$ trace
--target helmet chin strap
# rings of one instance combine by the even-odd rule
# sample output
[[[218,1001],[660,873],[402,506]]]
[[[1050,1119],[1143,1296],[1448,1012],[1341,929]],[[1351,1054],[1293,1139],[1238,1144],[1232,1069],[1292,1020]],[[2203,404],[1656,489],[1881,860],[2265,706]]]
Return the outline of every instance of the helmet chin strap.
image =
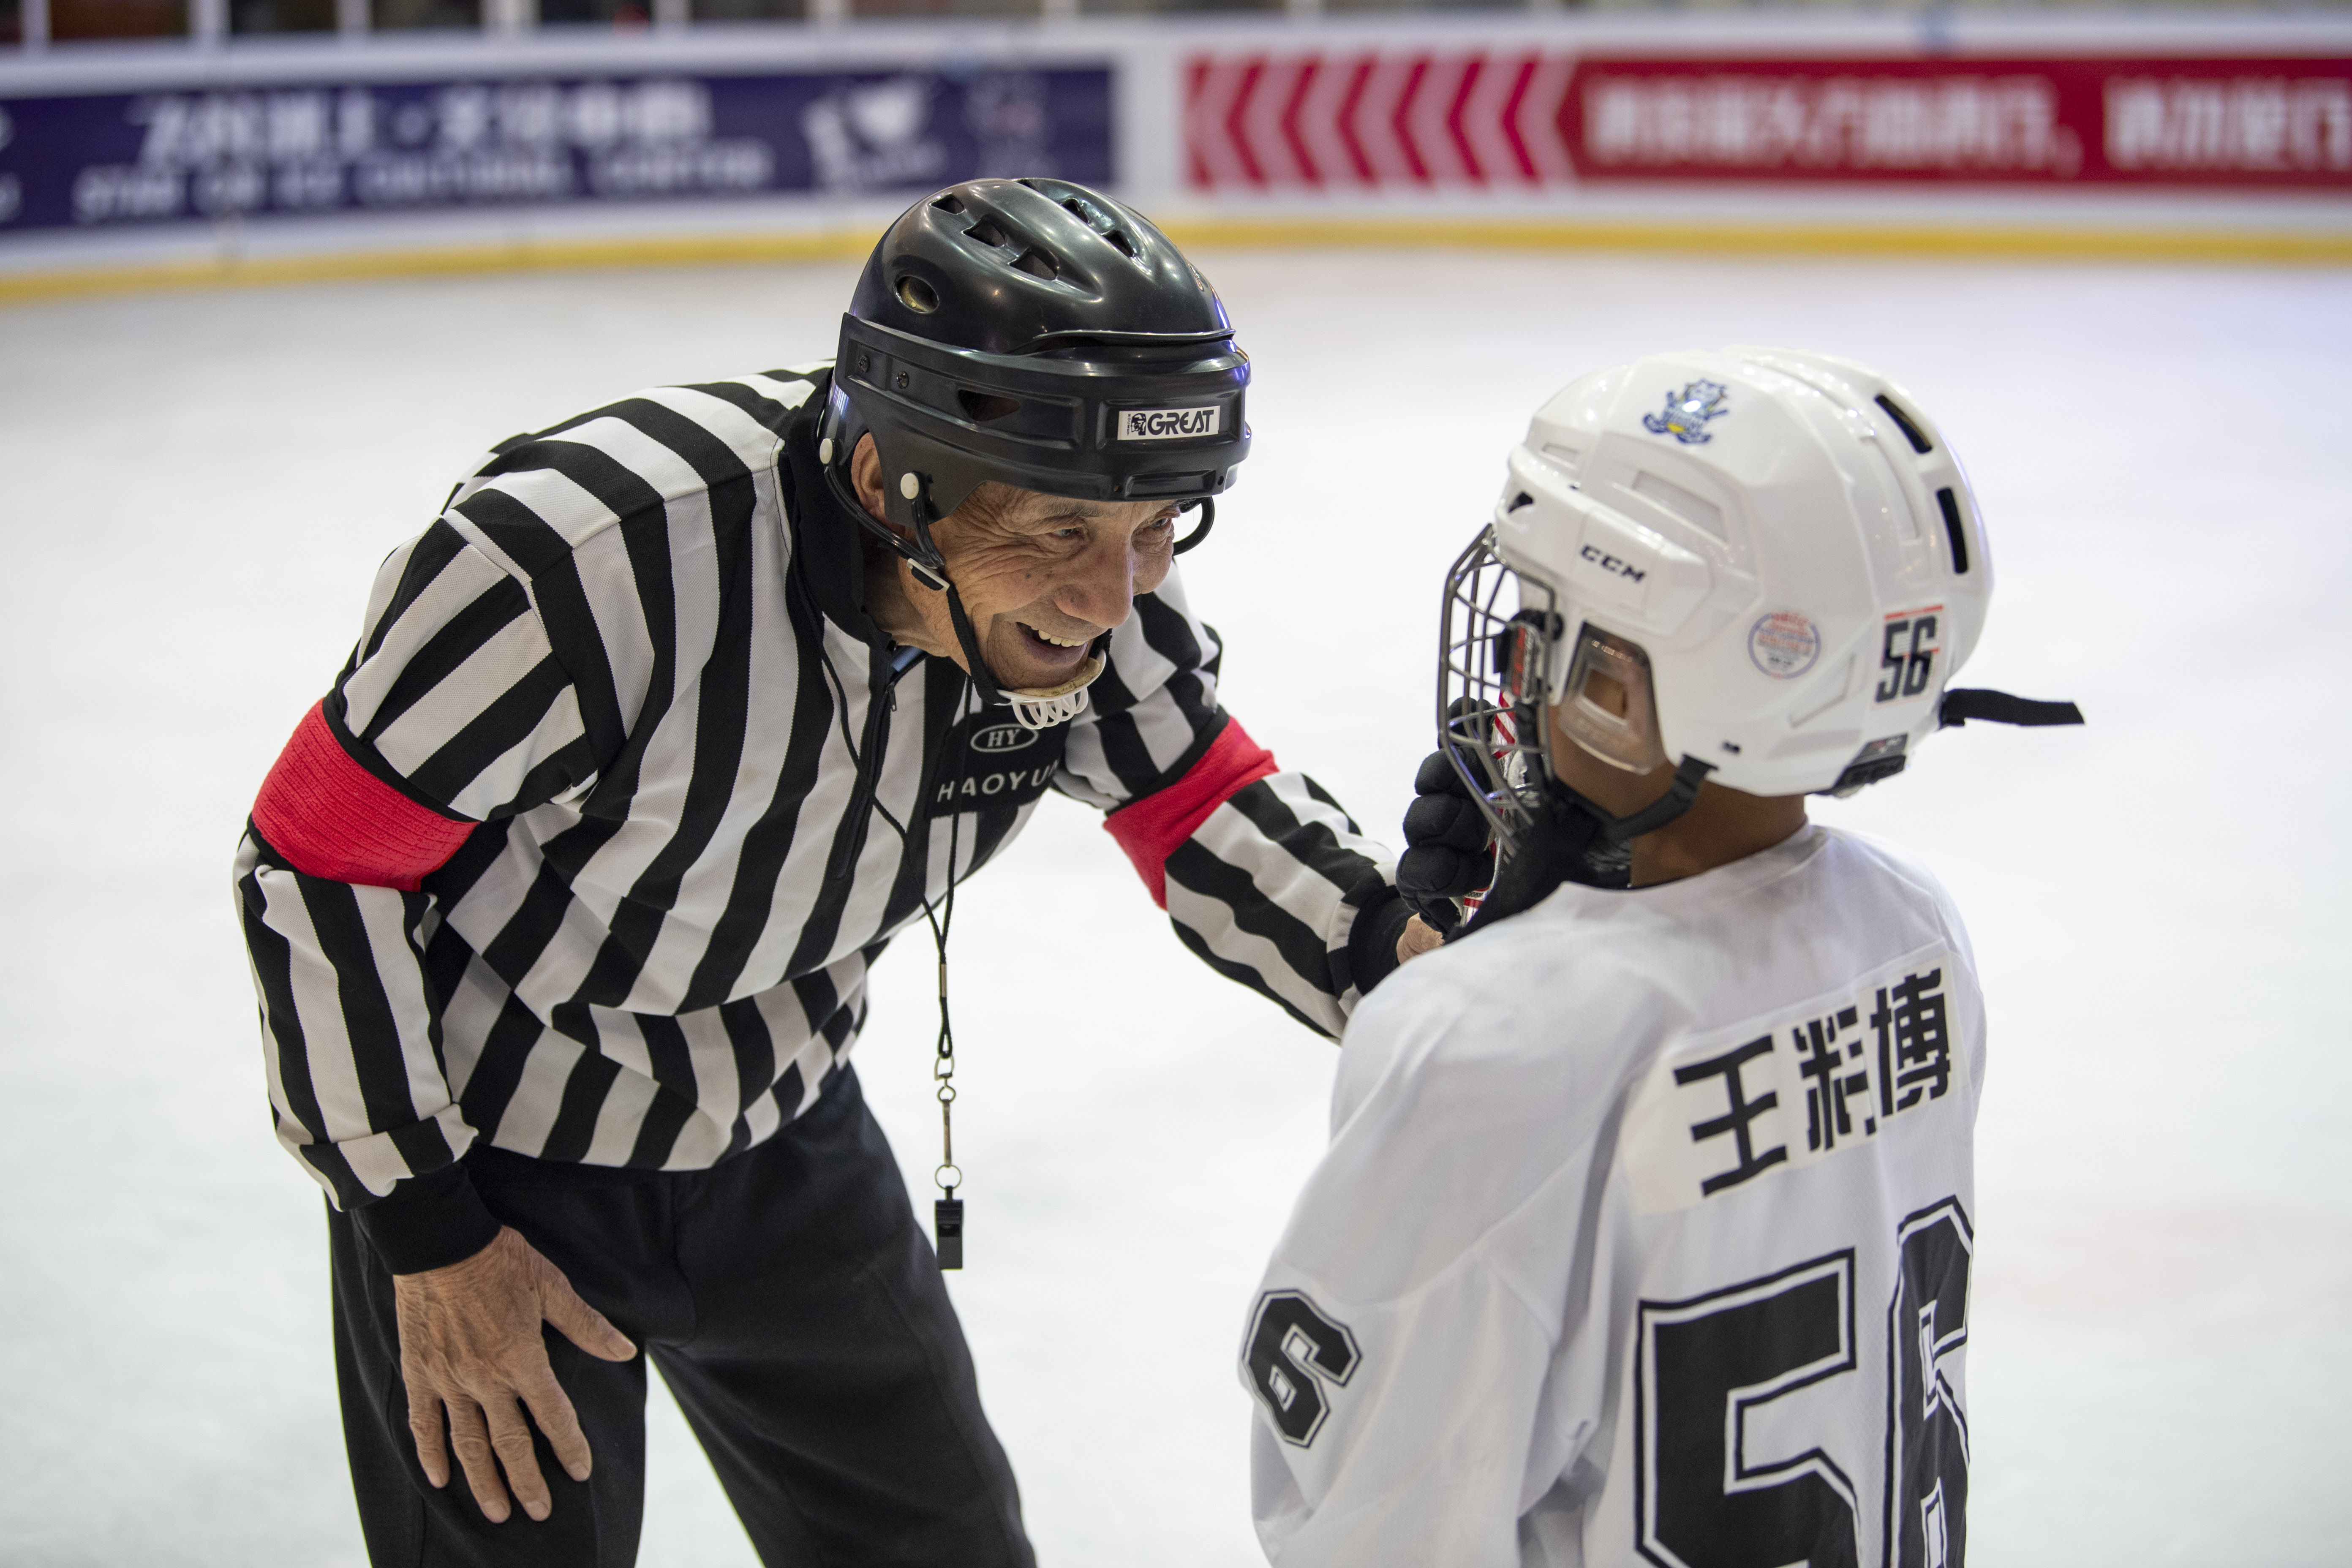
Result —
[[[1016,720],[1031,731],[1042,731],[1075,718],[1088,707],[1087,687],[1101,674],[1108,662],[1100,653],[1092,651],[1071,678],[1050,689],[1005,689],[998,683],[981,649],[979,639],[956,587],[941,572],[937,584],[919,572],[926,585],[944,593],[951,622],[973,682],[980,689],[983,707],[1001,702],[1010,706]]]
[[[1627,847],[1634,838],[1664,827],[1685,814],[1695,802],[1701,784],[1714,765],[1686,753],[1664,795],[1645,807],[1620,818],[1554,776],[1549,780],[1549,787],[1567,802],[1594,818],[1603,837],[1612,846]]]
[[[1492,886],[1469,921],[1448,935],[1455,941],[1538,904],[1564,882],[1620,890],[1630,886],[1631,840],[1668,825],[1689,810],[1712,764],[1685,755],[1664,795],[1635,813],[1618,817],[1552,775],[1548,775],[1541,810],[1522,835],[1518,850],[1505,859]]]
[[[1099,641],[1072,677],[1049,689],[1005,689],[999,684],[982,650],[979,637],[955,585],[947,574],[945,560],[931,533],[932,519],[927,484],[908,500],[918,540],[912,543],[867,512],[833,461],[824,461],[824,472],[837,501],[872,534],[906,562],[920,585],[944,595],[951,624],[969,674],[979,691],[983,708],[1002,703],[1010,707],[1015,719],[1028,729],[1040,731],[1076,718],[1089,706],[1087,689],[1108,667]]]

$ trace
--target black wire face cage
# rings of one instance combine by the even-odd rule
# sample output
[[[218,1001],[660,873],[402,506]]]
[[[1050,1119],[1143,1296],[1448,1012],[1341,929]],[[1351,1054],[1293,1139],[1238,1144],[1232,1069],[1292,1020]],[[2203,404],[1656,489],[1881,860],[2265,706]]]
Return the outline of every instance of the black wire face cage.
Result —
[[[1441,622],[1441,668],[1436,712],[1441,744],[1490,824],[1507,855],[1516,852],[1528,827],[1545,812],[1550,765],[1548,712],[1551,666],[1564,628],[1554,592],[1543,583],[1524,576],[1498,558],[1491,525],[1458,557],[1448,573]]]

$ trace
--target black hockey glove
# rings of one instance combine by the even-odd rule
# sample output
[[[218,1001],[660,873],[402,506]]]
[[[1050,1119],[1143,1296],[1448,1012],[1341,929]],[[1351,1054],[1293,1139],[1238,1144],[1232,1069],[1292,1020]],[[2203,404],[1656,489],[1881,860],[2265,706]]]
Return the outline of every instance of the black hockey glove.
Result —
[[[1485,889],[1494,875],[1494,858],[1488,825],[1475,798],[1444,752],[1431,753],[1420,766],[1415,781],[1416,797],[1402,819],[1406,847],[1397,867],[1396,886],[1409,906],[1440,934],[1450,932],[1462,920],[1455,900]]]

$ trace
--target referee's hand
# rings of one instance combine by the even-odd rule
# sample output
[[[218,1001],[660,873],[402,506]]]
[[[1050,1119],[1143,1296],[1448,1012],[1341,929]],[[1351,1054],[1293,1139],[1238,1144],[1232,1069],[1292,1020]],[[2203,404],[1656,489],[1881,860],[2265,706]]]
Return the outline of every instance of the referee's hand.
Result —
[[[1495,854],[1488,824],[1473,794],[1444,751],[1430,753],[1420,765],[1414,783],[1416,795],[1402,824],[1407,847],[1398,863],[1394,879],[1400,893],[1439,942],[1462,921],[1458,900],[1486,889],[1495,874]],[[1407,957],[1401,944],[1400,960]]]
[[[541,1324],[549,1321],[583,1350],[605,1361],[628,1361],[636,1352],[632,1342],[574,1292],[561,1271],[510,1227],[503,1227],[489,1247],[456,1265],[394,1278],[401,1364],[408,1396],[410,1427],[423,1471],[436,1489],[446,1485],[450,1473],[444,1440],[445,1408],[449,1438],[483,1515],[495,1523],[511,1517],[508,1485],[533,1521],[548,1518],[552,1500],[539,1468],[523,1406],[547,1436],[559,1461],[576,1482],[591,1474],[591,1453],[571,1402],[558,1384],[546,1353]]]
[[[1400,966],[1414,958],[1443,945],[1445,936],[1417,914],[1411,919],[1397,942],[1397,957]]]

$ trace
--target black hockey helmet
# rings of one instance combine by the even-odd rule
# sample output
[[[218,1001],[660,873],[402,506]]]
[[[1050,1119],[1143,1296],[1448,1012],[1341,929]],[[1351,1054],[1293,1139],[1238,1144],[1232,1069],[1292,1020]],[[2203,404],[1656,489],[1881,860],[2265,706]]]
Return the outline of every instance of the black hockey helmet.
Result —
[[[1215,291],[1168,238],[1134,210],[1083,186],[1052,178],[973,180],[934,194],[902,214],[874,249],[845,316],[822,452],[828,469],[842,474],[860,435],[873,434],[883,464],[889,521],[912,532],[919,564],[940,565],[928,529],[988,479],[1075,499],[1200,501],[1223,491],[1250,445],[1244,404],[1250,369]]]

